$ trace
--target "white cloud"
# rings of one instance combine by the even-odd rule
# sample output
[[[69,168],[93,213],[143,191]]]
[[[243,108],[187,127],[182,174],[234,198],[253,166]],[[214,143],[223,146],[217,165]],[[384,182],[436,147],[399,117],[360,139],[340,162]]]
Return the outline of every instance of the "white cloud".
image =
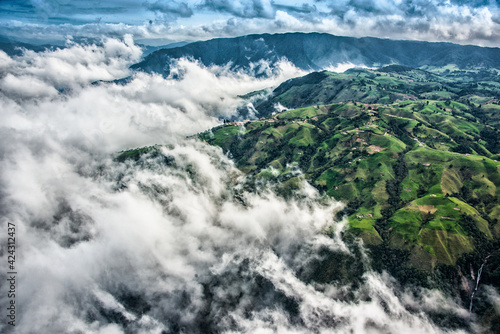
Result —
[[[349,62],[345,62],[347,63],[341,63],[327,67],[324,69],[326,70],[339,73],[342,73],[352,68],[361,67]],[[360,66],[363,68],[368,68],[365,66]]]
[[[32,98],[49,97],[57,95],[58,91],[52,86],[47,86],[45,82],[28,76],[21,77],[17,77],[9,73],[6,76],[0,79],[0,89],[6,94],[12,96]]]
[[[308,3],[290,3],[279,1],[266,1],[234,2],[222,0],[208,0],[200,3],[188,2],[175,2],[173,6],[163,2],[147,3],[158,11],[164,10],[169,15],[175,16],[176,24],[170,19],[158,20],[137,24],[108,22],[90,23],[78,25],[65,24],[55,25],[44,23],[37,24],[15,21],[4,21],[1,28],[2,33],[11,36],[35,39],[64,40],[69,36],[83,36],[97,38],[102,36],[117,37],[130,33],[136,39],[152,40],[157,39],[180,41],[204,40],[219,37],[231,37],[254,33],[272,33],[296,31],[307,32],[324,32],[333,34],[360,37],[368,36],[398,39],[453,42],[463,44],[476,44],[486,46],[500,46],[500,12],[497,3],[473,3],[433,1],[318,1],[313,7]],[[186,17],[177,20],[178,15]]]

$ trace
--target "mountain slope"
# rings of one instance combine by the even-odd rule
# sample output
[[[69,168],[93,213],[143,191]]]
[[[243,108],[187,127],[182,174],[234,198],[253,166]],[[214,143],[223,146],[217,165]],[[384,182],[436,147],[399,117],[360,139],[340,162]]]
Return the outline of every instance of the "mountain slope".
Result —
[[[499,115],[493,97],[474,95],[470,91],[457,88],[456,83],[419,70],[405,69],[405,74],[400,74],[401,69],[387,69],[381,72],[366,70],[343,74],[326,72],[314,73],[286,82],[275,90],[274,101],[300,104],[301,108],[284,111],[259,120],[227,124],[201,135],[205,141],[221,147],[232,155],[239,168],[255,178],[278,184],[285,197],[297,182],[297,167],[303,172],[304,178],[327,195],[346,202],[350,231],[372,246],[380,245],[407,252],[407,266],[431,271],[436,265],[454,265],[463,256],[500,237],[500,135],[500,131],[490,126],[493,115]],[[349,102],[324,104],[323,94],[340,75],[353,84],[343,87],[344,94],[349,94]],[[427,91],[407,99],[387,100],[385,94],[393,88],[402,90],[399,94],[408,96],[421,85],[428,86],[430,78],[440,86],[432,93],[445,98],[441,100],[430,99]],[[370,92],[375,97],[371,102],[355,102],[360,91]],[[366,75],[372,76],[374,81],[388,83],[382,86],[372,85]],[[469,100],[490,102],[477,105]],[[422,84],[414,79],[422,78]]]
[[[143,61],[131,67],[135,69],[148,72],[155,72],[165,75],[170,74],[170,62],[181,57],[186,57],[198,60],[205,65],[222,65],[230,64],[232,69],[250,69],[250,64],[265,61],[270,62],[271,68],[280,60],[285,58],[301,69],[310,70],[321,70],[340,63],[350,63],[360,66],[378,67],[383,65],[398,64],[417,68],[424,66],[442,67],[451,64],[455,65],[460,69],[465,69],[469,67],[477,67],[500,68],[500,49],[458,45],[449,43],[434,43],[414,41],[399,41],[367,37],[363,38],[344,37],[318,33],[288,33],[284,34],[272,34],[250,35],[233,38],[221,38],[205,41],[192,43],[181,47],[155,51]],[[259,70],[264,71],[264,67]]]
[[[282,111],[257,120],[225,123],[196,136],[212,145],[219,146],[247,176],[236,190],[236,197],[243,205],[247,205],[243,197],[237,195],[241,189],[254,193],[265,193],[270,189],[286,201],[306,202],[311,188],[302,186],[305,179],[327,200],[333,197],[346,203],[346,207],[336,218],[347,217],[348,228],[341,234],[342,240],[351,245],[360,245],[359,239],[363,240],[368,252],[359,253],[363,264],[381,273],[388,272],[405,288],[417,286],[450,292],[464,305],[469,305],[477,279],[478,268],[482,269],[481,283],[499,287],[500,238],[500,131],[489,124],[499,115],[498,100],[489,95],[493,90],[482,91],[483,82],[471,90],[454,87],[467,81],[462,78],[456,82],[424,71],[391,66],[380,71],[358,70],[343,74],[346,82],[342,95],[354,98],[369,85],[378,103],[351,101],[324,104],[320,93],[329,80],[338,80],[341,75],[328,72],[315,73],[284,83],[272,98],[289,95],[289,103],[297,95],[306,92],[300,100],[302,107]],[[320,251],[313,271],[305,270],[305,281],[320,284],[341,281],[356,287],[356,279],[363,276],[358,262]],[[125,163],[144,163],[140,156],[157,156],[162,162],[175,166],[175,161],[163,158],[159,147],[147,147],[120,153],[117,159]],[[386,94],[396,94],[398,89],[415,90],[420,84],[435,86],[410,98],[384,101]],[[476,296],[475,310],[488,327],[499,319],[490,317],[494,309]],[[337,235],[333,228],[322,231],[327,236]],[[374,76],[372,80],[380,85],[372,84],[365,76]],[[256,95],[250,92],[245,98],[253,99]],[[457,325],[455,319],[444,322]]]
[[[7,55],[12,56],[18,56],[22,54],[24,49],[28,50],[32,50],[36,52],[41,52],[47,50],[52,50],[56,48],[62,48],[65,46],[44,44],[45,45],[37,45],[26,43],[21,42],[10,39],[4,36],[0,35],[0,50],[4,51]]]
[[[430,269],[437,264],[454,264],[462,253],[473,251],[475,238],[500,237],[500,164],[497,150],[494,154],[486,149],[481,135],[487,126],[471,123],[463,118],[466,109],[453,116],[442,101],[412,101],[392,105],[371,105],[356,103],[344,103],[304,108],[283,112],[272,118],[250,122],[243,125],[227,125],[204,135],[204,139],[230,152],[241,169],[259,178],[270,179],[288,186],[293,186],[294,164],[302,170],[306,178],[325,194],[348,203],[347,213],[352,230],[369,244],[380,244],[385,238],[391,247],[410,250],[410,265],[424,269]],[[453,103],[451,107],[460,108],[465,106]],[[468,151],[461,152],[464,146]]]

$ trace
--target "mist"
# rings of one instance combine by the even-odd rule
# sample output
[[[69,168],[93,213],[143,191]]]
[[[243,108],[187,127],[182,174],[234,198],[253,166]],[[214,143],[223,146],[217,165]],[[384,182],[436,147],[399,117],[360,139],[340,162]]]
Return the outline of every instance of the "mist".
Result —
[[[220,124],[220,119],[233,116],[245,102],[238,95],[275,86],[287,79],[305,74],[284,61],[272,77],[257,79],[245,72],[232,72],[222,67],[206,67],[183,58],[173,65],[181,75],[176,78],[130,72],[128,67],[140,59],[141,51],[128,36],[122,40],[106,39],[99,45],[72,45],[64,49],[37,53],[29,51],[13,59],[0,50],[0,137],[0,206],[3,228],[10,222],[16,225],[18,281],[16,333],[284,333],[400,333],[407,330],[416,333],[436,333],[453,331],[434,322],[428,314],[439,317],[449,314],[468,322],[470,315],[450,297],[433,290],[407,290],[387,274],[373,271],[361,241],[346,242],[342,237],[346,222],[334,218],[343,204],[331,198],[325,198],[304,180],[294,196],[286,199],[279,195],[271,184],[253,188],[247,178],[220,149],[187,137]],[[322,280],[317,269],[323,265],[336,266],[336,261],[349,263],[350,282],[334,274]],[[138,159],[116,159],[121,150],[157,145]],[[2,262],[7,263],[6,235],[1,235]],[[132,75],[130,82],[122,84],[111,81]],[[8,302],[3,285],[0,304]],[[3,322],[0,331],[9,330]]]

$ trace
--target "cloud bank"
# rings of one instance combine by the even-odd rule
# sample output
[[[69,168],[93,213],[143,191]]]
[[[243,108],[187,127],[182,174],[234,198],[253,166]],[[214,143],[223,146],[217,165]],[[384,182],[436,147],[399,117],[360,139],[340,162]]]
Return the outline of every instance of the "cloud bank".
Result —
[[[8,36],[27,39],[56,39],[63,40],[69,36],[78,37],[100,37],[104,35],[111,37],[119,37],[131,33],[135,39],[173,41],[185,41],[204,40],[219,37],[232,37],[252,33],[305,32],[319,32],[358,37],[368,36],[384,38],[450,42],[488,46],[500,46],[500,10],[496,1],[450,1],[430,0],[405,1],[365,0],[337,1],[321,0],[305,2],[270,0],[237,1],[215,0],[191,1],[155,1],[97,2],[44,0],[35,2],[5,1],[0,6],[4,15],[0,15],[0,33]]]
[[[40,53],[28,52],[14,59],[1,52],[0,84],[1,144],[0,157],[0,209],[3,227],[9,222],[16,224],[18,258],[17,333],[158,333],[167,332],[338,333],[399,333],[408,329],[417,333],[438,333],[446,331],[431,320],[428,314],[468,319],[468,314],[451,299],[436,291],[405,291],[389,275],[372,272],[360,243],[346,244],[340,238],[345,223],[333,220],[341,204],[332,199],[324,199],[310,186],[303,182],[300,199],[285,200],[265,186],[254,191],[221,150],[186,136],[218,124],[217,117],[233,114],[240,102],[236,95],[274,85],[298,72],[286,66],[276,76],[266,79],[255,79],[243,73],[231,73],[222,68],[206,68],[185,59],[176,64],[183,78],[174,79],[138,73],[126,84],[93,82],[120,78],[129,74],[128,66],[140,58],[140,49],[128,38],[123,40],[107,39],[99,45],[74,45],[66,49]],[[326,283],[314,280],[316,267],[330,258],[350,262],[352,281],[333,275]],[[137,160],[116,161],[117,150],[163,143]],[[0,238],[2,261],[6,264],[5,233]],[[7,294],[1,286],[0,304],[5,306]],[[8,330],[2,322],[0,331]]]

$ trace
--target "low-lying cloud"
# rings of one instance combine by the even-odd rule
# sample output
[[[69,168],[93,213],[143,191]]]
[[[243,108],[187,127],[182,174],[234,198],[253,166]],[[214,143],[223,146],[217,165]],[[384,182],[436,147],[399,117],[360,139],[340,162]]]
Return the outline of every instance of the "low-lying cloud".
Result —
[[[224,68],[206,68],[195,62],[181,60],[175,65],[182,74],[180,79],[130,72],[127,67],[140,57],[140,51],[131,40],[105,40],[101,45],[74,45],[66,49],[11,58],[0,54],[10,65],[1,68],[0,83],[1,144],[0,159],[0,209],[3,227],[8,221],[17,225],[18,309],[16,329],[18,333],[51,333],[272,332],[370,332],[399,333],[404,330],[427,333],[443,332],[426,314],[427,309],[438,314],[454,311],[459,317],[468,317],[449,298],[437,292],[405,293],[389,275],[373,273],[359,243],[345,244],[340,237],[345,222],[333,220],[342,205],[333,199],[323,198],[310,186],[304,183],[300,199],[284,199],[273,192],[272,187],[249,188],[245,177],[220,149],[186,137],[219,123],[218,118],[233,114],[242,102],[236,95],[271,86],[300,72],[285,62],[277,75],[266,79],[256,79],[242,72],[233,73]],[[365,273],[355,277],[357,284],[350,284],[338,276],[320,284],[314,280],[315,268],[328,257],[347,258]],[[115,160],[118,150],[163,143],[139,159]],[[132,74],[132,79],[126,84],[95,81],[118,79]],[[5,238],[2,234],[2,260],[6,263]],[[0,304],[6,305],[6,293],[1,293]]]

